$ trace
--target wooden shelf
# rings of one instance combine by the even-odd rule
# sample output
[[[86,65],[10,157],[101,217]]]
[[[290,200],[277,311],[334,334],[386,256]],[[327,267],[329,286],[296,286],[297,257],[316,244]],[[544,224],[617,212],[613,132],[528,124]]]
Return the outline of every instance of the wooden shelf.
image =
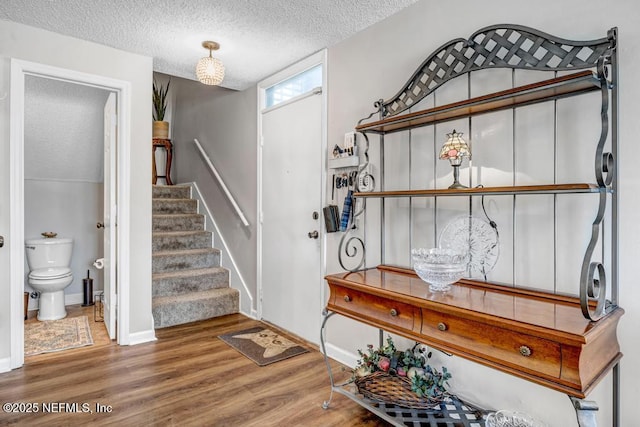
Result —
[[[551,79],[454,103],[403,115],[390,117],[385,119],[356,126],[356,131],[366,133],[377,133],[381,134],[395,132],[490,112],[547,101],[599,90],[603,82],[590,71],[580,72]]]
[[[602,188],[595,184],[583,183],[575,183],[573,184],[539,185],[517,186],[489,187],[478,187],[463,189],[442,189],[420,190],[404,190],[372,192],[358,192],[354,193],[354,197],[361,198],[381,198],[404,197],[421,197],[479,195],[504,195],[527,194],[557,194],[570,193],[574,194],[585,193],[596,193],[602,191]],[[608,187],[606,191],[611,191]]]

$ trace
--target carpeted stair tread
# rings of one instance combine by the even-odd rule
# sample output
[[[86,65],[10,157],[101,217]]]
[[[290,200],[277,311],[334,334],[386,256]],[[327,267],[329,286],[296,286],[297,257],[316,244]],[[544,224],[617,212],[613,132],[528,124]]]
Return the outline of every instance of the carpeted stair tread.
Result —
[[[152,198],[190,198],[191,192],[191,187],[187,186],[173,185],[175,186],[154,185],[152,188]]]
[[[219,249],[213,248],[205,248],[203,249],[175,250],[169,251],[160,251],[152,253],[152,273],[172,271],[183,269],[197,269],[207,267],[215,267],[220,266],[220,253]]]
[[[152,251],[157,252],[157,251],[178,250],[189,249],[210,248],[212,245],[212,236],[211,232],[200,230],[189,230],[185,231],[164,231],[153,232],[152,237]]]
[[[160,328],[202,320],[234,313],[238,313],[239,299],[239,293],[236,289],[228,288],[221,288],[173,296],[158,297],[154,298],[152,307],[155,327]]]
[[[153,214],[188,214],[197,213],[197,209],[198,205],[197,200],[186,198],[188,199],[170,198],[157,198],[152,200]]]
[[[194,269],[177,271],[173,271],[158,273],[154,273],[152,276],[154,280],[157,279],[173,278],[177,277],[190,276],[202,274],[214,274],[222,272],[228,272],[228,270],[222,267],[206,267],[208,268]]]
[[[201,291],[210,289],[227,288],[229,283],[229,271],[221,267],[212,267],[208,268],[173,271],[153,274],[152,285],[152,294],[154,298],[159,297],[183,294],[184,293]]]
[[[185,231],[204,230],[204,215],[200,214],[153,214],[152,229],[153,232],[164,231]]]
[[[197,248],[199,249],[178,250],[174,250],[158,251],[153,253],[153,257],[160,256],[171,256],[192,255],[197,255],[201,254],[214,253],[219,254],[220,250],[216,248]]]

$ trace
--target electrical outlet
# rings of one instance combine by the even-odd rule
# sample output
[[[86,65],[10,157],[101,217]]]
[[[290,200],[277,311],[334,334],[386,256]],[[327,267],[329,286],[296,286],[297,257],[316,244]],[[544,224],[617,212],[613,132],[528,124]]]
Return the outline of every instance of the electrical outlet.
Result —
[[[369,192],[374,190],[374,179],[372,175],[367,171],[363,169],[358,176],[358,191]]]

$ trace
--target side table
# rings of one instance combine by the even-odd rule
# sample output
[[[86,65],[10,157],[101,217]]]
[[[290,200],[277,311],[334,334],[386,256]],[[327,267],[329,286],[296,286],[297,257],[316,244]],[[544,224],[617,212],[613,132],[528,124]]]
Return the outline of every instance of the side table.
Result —
[[[152,151],[152,161],[153,177],[152,182],[155,186],[158,178],[164,178],[167,185],[173,185],[170,175],[172,156],[173,147],[170,139],[153,138]],[[157,147],[163,147],[166,152],[166,160],[165,175],[159,176],[157,175],[156,162],[155,152]]]

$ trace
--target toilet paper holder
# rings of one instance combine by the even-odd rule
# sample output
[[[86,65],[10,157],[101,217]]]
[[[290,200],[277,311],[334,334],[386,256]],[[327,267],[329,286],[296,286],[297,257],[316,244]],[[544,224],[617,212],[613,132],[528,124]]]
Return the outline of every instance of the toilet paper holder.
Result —
[[[96,269],[100,269],[99,270],[104,268],[104,258],[99,258],[94,261],[93,265]]]

